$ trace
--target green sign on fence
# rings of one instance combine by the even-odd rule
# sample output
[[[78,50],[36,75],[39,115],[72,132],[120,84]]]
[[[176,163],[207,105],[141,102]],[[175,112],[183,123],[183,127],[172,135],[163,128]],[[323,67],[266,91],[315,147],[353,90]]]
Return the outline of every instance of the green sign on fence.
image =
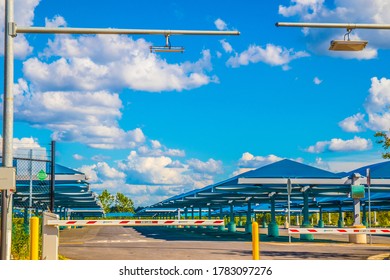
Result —
[[[365,189],[364,185],[352,185],[351,188],[351,197],[354,198],[364,198],[365,196]]]
[[[37,174],[36,177],[41,181],[45,180],[48,176],[45,171],[41,169]]]

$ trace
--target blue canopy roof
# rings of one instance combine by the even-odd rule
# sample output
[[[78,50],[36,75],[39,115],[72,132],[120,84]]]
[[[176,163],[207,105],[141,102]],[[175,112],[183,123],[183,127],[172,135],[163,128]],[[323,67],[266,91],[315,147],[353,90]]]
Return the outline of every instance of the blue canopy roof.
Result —
[[[361,175],[366,176],[367,169],[369,168],[370,170],[370,176],[371,178],[380,179],[389,179],[390,177],[390,161],[384,161],[386,162],[382,162],[362,167],[349,172],[349,174],[358,173]]]
[[[285,159],[280,161],[264,166],[252,171],[242,174],[242,177],[249,178],[341,178],[343,174],[341,176],[338,174],[311,166],[301,163],[287,159]]]
[[[70,175],[79,174],[83,174],[83,173],[67,167],[57,164],[55,164],[55,174],[58,175]]]

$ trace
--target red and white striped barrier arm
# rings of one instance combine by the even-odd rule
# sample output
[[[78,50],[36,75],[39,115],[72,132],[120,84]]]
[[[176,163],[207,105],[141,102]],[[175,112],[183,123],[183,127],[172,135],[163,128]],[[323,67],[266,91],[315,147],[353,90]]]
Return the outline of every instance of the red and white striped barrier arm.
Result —
[[[291,234],[363,234],[361,233],[370,234],[390,234],[390,229],[382,228],[289,228],[288,232]]]
[[[224,225],[224,220],[49,220],[46,225],[59,226],[169,226],[173,225],[190,226],[219,226]]]

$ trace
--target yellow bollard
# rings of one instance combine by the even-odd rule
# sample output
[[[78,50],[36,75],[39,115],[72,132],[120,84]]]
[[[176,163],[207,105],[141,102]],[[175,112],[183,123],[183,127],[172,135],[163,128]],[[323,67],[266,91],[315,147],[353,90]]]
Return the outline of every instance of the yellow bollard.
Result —
[[[32,217],[30,220],[30,260],[38,260],[38,256],[39,232],[39,218],[37,217]]]
[[[259,246],[259,229],[258,224],[257,222],[253,222],[252,225],[252,244],[253,256],[253,260],[258,260],[260,259]]]

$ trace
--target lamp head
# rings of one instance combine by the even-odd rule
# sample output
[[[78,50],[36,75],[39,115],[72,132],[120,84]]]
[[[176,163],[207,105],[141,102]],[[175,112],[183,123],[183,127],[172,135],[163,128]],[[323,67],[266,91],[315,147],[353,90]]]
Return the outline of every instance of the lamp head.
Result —
[[[364,41],[360,40],[359,41],[355,40],[332,40],[330,43],[330,45],[329,50],[336,51],[361,51],[365,48],[368,43],[368,41]]]

